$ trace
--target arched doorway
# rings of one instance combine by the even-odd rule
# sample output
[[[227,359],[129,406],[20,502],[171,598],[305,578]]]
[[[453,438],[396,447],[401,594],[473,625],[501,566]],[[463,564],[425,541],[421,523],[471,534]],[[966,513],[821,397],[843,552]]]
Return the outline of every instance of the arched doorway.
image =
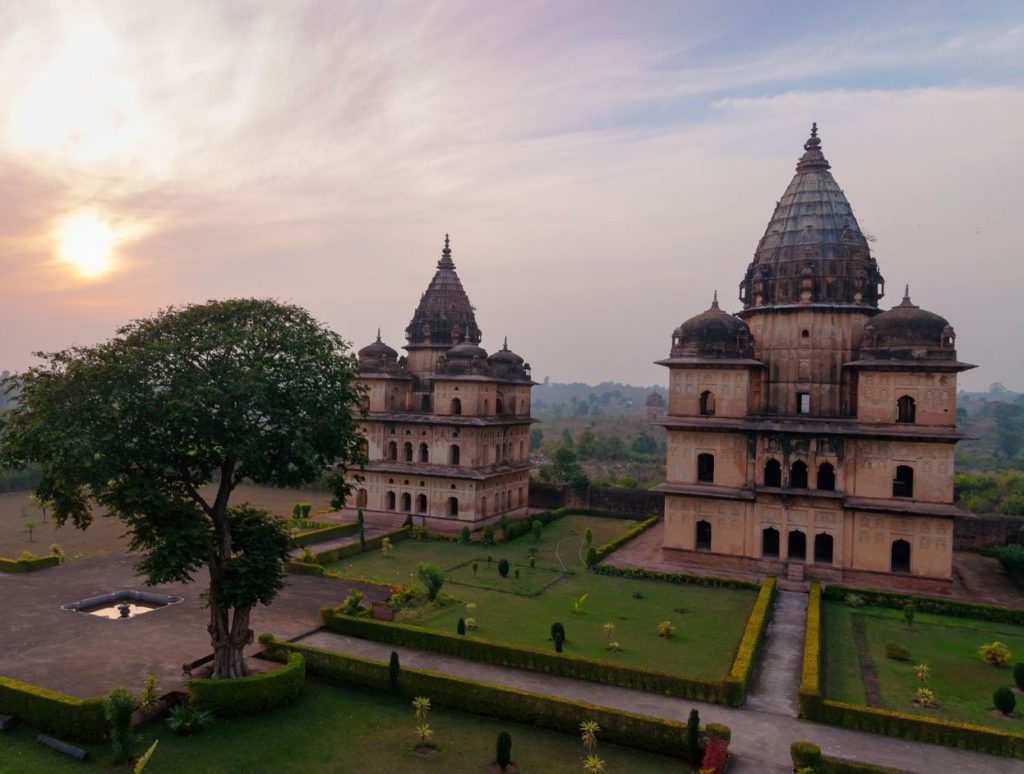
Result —
[[[895,477],[893,483],[893,496],[898,497],[913,498],[914,476],[914,471],[910,466],[904,465],[899,465],[896,469]]]
[[[420,463],[429,463],[429,447],[427,443],[421,443],[419,447],[420,457]]]
[[[426,514],[427,510],[427,496],[424,494],[419,494],[417,497],[417,513],[422,514]]]
[[[914,400],[911,396],[903,395],[897,401],[897,414],[896,423],[906,423],[911,424],[915,423],[916,417],[916,405]]]
[[[462,415],[462,406],[460,398],[452,398],[450,406],[450,413],[453,415]]]
[[[385,508],[392,511],[396,509],[396,494],[392,491],[386,492],[385,503]]]
[[[450,465],[456,466],[460,464],[460,447],[457,445],[451,445],[450,450]]]
[[[834,544],[833,537],[828,534],[822,533],[815,536],[814,543],[814,562],[817,564],[833,564],[833,546]]]
[[[401,510],[404,512],[411,512],[412,507],[412,503],[411,494],[407,493],[403,493],[401,497],[401,503],[402,505]]]
[[[700,414],[704,416],[715,416],[715,397],[713,392],[706,390],[701,393],[700,398]]]
[[[781,463],[775,459],[770,459],[766,461],[764,471],[764,485],[768,487],[782,487],[782,474]]]
[[[701,520],[696,523],[696,550],[710,551],[712,543],[712,527],[709,521]]]
[[[891,564],[890,568],[892,573],[910,573],[911,569],[911,547],[909,541],[902,539],[898,539],[892,543],[891,552]]]
[[[403,453],[404,461],[409,462],[413,462],[413,446],[411,442],[405,442],[403,446]]]
[[[804,532],[799,530],[791,530],[788,535],[788,558],[791,560],[806,561],[806,536]]]
[[[798,460],[793,463],[791,467],[789,487],[792,488],[804,489],[808,488],[808,469],[805,462]]]
[[[715,463],[714,456],[709,453],[703,453],[698,455],[697,460],[697,480],[700,482],[706,482],[710,483],[714,481],[714,471]]]
[[[818,490],[831,491],[835,491],[835,469],[833,465],[827,461],[818,466],[816,485]]]
[[[452,517],[457,517],[459,514],[459,505],[457,497],[450,497],[448,500],[448,515]]]
[[[767,527],[762,530],[762,558],[778,558],[780,547],[780,534],[778,530],[772,527]]]

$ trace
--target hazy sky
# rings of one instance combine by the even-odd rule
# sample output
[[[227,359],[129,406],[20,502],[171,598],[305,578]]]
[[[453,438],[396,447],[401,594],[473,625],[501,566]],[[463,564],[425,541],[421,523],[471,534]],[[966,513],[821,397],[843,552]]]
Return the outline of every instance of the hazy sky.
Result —
[[[737,287],[776,202],[788,183],[812,121],[818,122],[826,156],[872,244],[888,286],[883,308],[897,304],[907,281],[915,302],[948,318],[957,330],[960,358],[982,366],[960,378],[972,390],[996,381],[1024,390],[1022,327],[1024,171],[1024,7],[1020,2],[958,3],[568,2],[211,2],[57,2],[1,0],[0,10],[0,368],[21,369],[33,361],[30,352],[98,342],[123,322],[172,304],[233,296],[272,296],[303,305],[359,347],[371,341],[378,326],[395,348],[432,273],[446,232],[490,351],[506,336],[540,379],[664,383],[668,374],[650,362],[667,355],[672,328],[707,307],[716,288],[727,310],[738,310]],[[114,246],[107,271],[103,243]]]

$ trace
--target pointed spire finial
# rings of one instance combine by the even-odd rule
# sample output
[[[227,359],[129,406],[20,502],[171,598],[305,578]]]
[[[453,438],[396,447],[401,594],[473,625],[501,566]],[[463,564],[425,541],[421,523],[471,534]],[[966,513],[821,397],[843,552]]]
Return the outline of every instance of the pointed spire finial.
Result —
[[[377,336],[376,338],[377,342],[381,342],[381,329],[382,328],[378,327],[377,332]]]
[[[454,264],[451,258],[450,240],[448,232],[445,235],[444,247],[442,251],[442,257],[438,263],[438,268],[454,269]]]
[[[909,283],[905,287],[904,296],[900,304],[895,308],[911,308],[915,309],[919,308],[917,305],[913,304],[910,298],[909,293]]]
[[[910,301],[909,292],[909,284],[908,282],[905,286],[904,300]]]
[[[717,288],[714,292],[712,304],[708,311],[721,311],[718,303],[717,294]]]
[[[507,335],[504,337],[503,350],[507,351],[508,349],[508,344]]]
[[[798,162],[797,171],[805,171],[815,168],[829,169],[830,165],[824,157],[821,151],[821,141],[818,135],[817,123],[813,121],[809,138],[806,141],[803,146],[805,152]]]
[[[811,137],[813,138],[817,138],[817,126],[816,122],[812,122]]]

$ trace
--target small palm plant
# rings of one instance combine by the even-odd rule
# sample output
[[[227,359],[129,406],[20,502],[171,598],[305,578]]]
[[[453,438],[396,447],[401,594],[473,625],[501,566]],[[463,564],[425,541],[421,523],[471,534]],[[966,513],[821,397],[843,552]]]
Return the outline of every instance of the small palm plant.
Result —
[[[670,639],[673,637],[677,627],[667,620],[659,623],[658,626],[658,635],[663,638]]]
[[[930,667],[924,663],[914,666],[916,678],[923,683],[927,683],[930,672]]]
[[[605,761],[595,754],[592,754],[587,756],[584,762],[584,770],[590,774],[602,774],[606,769],[606,765]]]
[[[418,696],[413,699],[413,705],[417,724],[415,729],[421,745],[425,745],[429,743],[433,736],[433,731],[427,722],[431,707],[431,703],[429,697]]]
[[[598,742],[597,735],[601,730],[597,721],[589,720],[580,723],[581,742],[589,753],[593,753],[596,748]]]

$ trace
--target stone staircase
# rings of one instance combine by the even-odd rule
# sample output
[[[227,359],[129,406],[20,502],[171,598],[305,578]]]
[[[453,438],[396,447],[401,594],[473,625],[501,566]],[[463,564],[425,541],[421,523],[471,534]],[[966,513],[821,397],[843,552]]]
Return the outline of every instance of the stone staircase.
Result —
[[[786,573],[784,577],[780,577],[778,581],[778,586],[780,590],[800,592],[807,592],[809,589],[809,584],[805,578],[805,563],[797,561],[789,561],[786,566]]]

